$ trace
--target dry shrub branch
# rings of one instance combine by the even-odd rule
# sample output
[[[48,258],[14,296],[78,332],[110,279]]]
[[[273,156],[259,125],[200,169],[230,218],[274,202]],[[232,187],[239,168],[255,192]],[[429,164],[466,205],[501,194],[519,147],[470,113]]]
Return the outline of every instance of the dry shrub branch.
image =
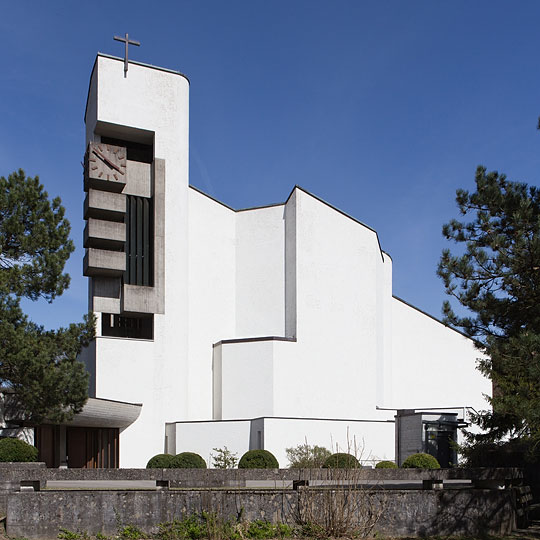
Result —
[[[349,468],[338,468],[328,469],[328,476],[321,486],[303,486],[299,488],[298,497],[298,505],[295,519],[305,535],[318,538],[343,537],[365,538],[371,535],[377,523],[385,512],[387,504],[387,497],[384,491],[378,485],[368,484],[363,479],[362,468],[359,464]],[[363,452],[354,440],[348,443],[347,453],[354,455],[359,463]]]

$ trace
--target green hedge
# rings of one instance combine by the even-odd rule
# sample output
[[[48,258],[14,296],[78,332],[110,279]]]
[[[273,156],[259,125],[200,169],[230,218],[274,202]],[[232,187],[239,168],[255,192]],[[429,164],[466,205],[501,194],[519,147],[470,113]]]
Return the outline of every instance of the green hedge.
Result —
[[[19,439],[13,438],[7,438],[0,440],[0,462],[36,462],[38,457],[38,452],[37,448]]]
[[[238,464],[238,469],[250,469],[257,468],[264,469],[279,468],[279,463],[273,454],[267,450],[259,449],[251,450],[245,453],[241,458]]]
[[[403,468],[411,468],[434,469],[440,469],[440,464],[434,456],[424,453],[416,453],[418,454],[413,454],[406,458],[406,459],[401,466]]]
[[[200,455],[190,452],[184,452],[176,455],[166,454],[158,454],[152,457],[148,462],[146,468],[158,468],[162,469],[169,468],[206,468],[206,463]]]
[[[384,460],[379,462],[375,465],[376,470],[377,469],[382,469],[387,468],[394,469],[398,468],[398,467],[395,462],[387,460]]]
[[[161,469],[168,468],[173,468],[172,463],[175,456],[170,454],[157,454],[150,459],[147,464],[146,468],[157,468]]]
[[[326,459],[324,463],[323,468],[343,468],[347,469],[360,468],[360,463],[354,455],[346,453],[334,453]]]
[[[196,468],[203,469],[207,468],[206,462],[200,455],[192,452],[183,452],[173,457],[172,462],[172,468]]]

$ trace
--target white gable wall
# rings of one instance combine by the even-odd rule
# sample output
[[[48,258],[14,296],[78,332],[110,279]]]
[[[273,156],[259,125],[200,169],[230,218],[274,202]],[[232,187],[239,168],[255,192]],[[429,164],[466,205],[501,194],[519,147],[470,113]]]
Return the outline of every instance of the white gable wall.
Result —
[[[329,418],[363,418],[374,413],[376,402],[377,361],[385,361],[385,351],[381,349],[381,336],[384,331],[385,317],[377,314],[377,309],[384,305],[383,296],[391,294],[382,271],[384,265],[376,233],[301,190],[296,189],[296,272],[297,346],[294,359],[283,368],[284,372],[277,385],[281,398],[276,400],[279,415],[284,413],[290,403],[284,397],[294,394],[296,404],[294,416],[317,416]]]
[[[296,293],[288,309],[296,309],[297,341],[265,341],[226,343],[220,345],[215,357],[219,363],[218,418],[228,419],[264,416],[283,416],[335,418],[385,418],[389,413],[378,413],[375,407],[383,401],[385,371],[390,353],[389,338],[383,336],[391,315],[387,309],[391,295],[391,260],[387,255],[384,260],[374,232],[297,188],[285,207],[287,212],[294,206],[295,227],[288,227],[285,244],[294,242],[295,254],[283,260],[285,247],[279,236],[284,213],[281,207],[257,210],[250,213],[246,231],[237,228],[237,273],[237,312],[253,309],[252,316],[261,322],[258,305],[281,289],[280,303],[268,304],[268,308],[283,320],[285,291],[284,273],[294,277]],[[255,335],[271,336],[277,334],[271,324],[274,319],[269,317],[270,325],[257,327],[248,320]],[[270,230],[265,235],[257,227],[263,225]],[[238,292],[241,286],[252,293]],[[239,238],[244,233],[250,242]],[[267,219],[258,219],[264,211]],[[244,305],[239,304],[243,293]]]
[[[402,409],[423,409],[433,407],[457,407],[470,406],[478,410],[486,408],[486,403],[481,394],[491,394],[491,384],[475,367],[475,359],[481,356],[471,340],[398,299],[393,297],[392,307],[393,311],[393,353],[392,362],[393,392],[390,406]]]

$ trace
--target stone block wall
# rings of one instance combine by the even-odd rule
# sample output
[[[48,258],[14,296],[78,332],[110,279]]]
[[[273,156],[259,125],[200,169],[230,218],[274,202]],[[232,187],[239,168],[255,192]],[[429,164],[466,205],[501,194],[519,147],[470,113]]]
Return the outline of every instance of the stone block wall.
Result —
[[[262,519],[293,524],[302,505],[320,505],[322,498],[329,496],[326,489],[302,488],[298,491],[286,490],[210,490],[106,491],[56,491],[11,493],[8,498],[6,529],[9,536],[40,540],[56,538],[60,528],[91,533],[117,534],[119,526],[134,525],[146,532],[154,532],[159,523],[204,511],[216,513],[226,519],[236,520],[240,517],[247,520]],[[375,511],[383,505],[382,515],[374,530],[386,536],[480,535],[485,534],[500,535],[510,533],[515,526],[513,490],[469,490],[383,490],[350,492],[349,497],[356,498],[359,505],[370,504]]]

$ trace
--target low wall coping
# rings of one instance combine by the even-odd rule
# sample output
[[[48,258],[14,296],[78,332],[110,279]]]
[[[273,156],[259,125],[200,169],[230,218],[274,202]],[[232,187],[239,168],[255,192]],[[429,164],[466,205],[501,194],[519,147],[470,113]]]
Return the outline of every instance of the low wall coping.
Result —
[[[341,469],[231,469],[225,470],[213,469],[59,469],[46,468],[44,463],[19,463],[15,464],[3,463],[0,467],[0,483],[18,480],[65,481],[74,480],[119,480],[167,480],[187,486],[216,486],[253,480],[270,480],[281,481],[304,480],[328,480],[345,479],[377,481],[404,480],[416,481],[433,480],[510,481],[517,481],[523,478],[523,470],[518,468],[486,468],[420,469],[357,469],[353,470]]]

